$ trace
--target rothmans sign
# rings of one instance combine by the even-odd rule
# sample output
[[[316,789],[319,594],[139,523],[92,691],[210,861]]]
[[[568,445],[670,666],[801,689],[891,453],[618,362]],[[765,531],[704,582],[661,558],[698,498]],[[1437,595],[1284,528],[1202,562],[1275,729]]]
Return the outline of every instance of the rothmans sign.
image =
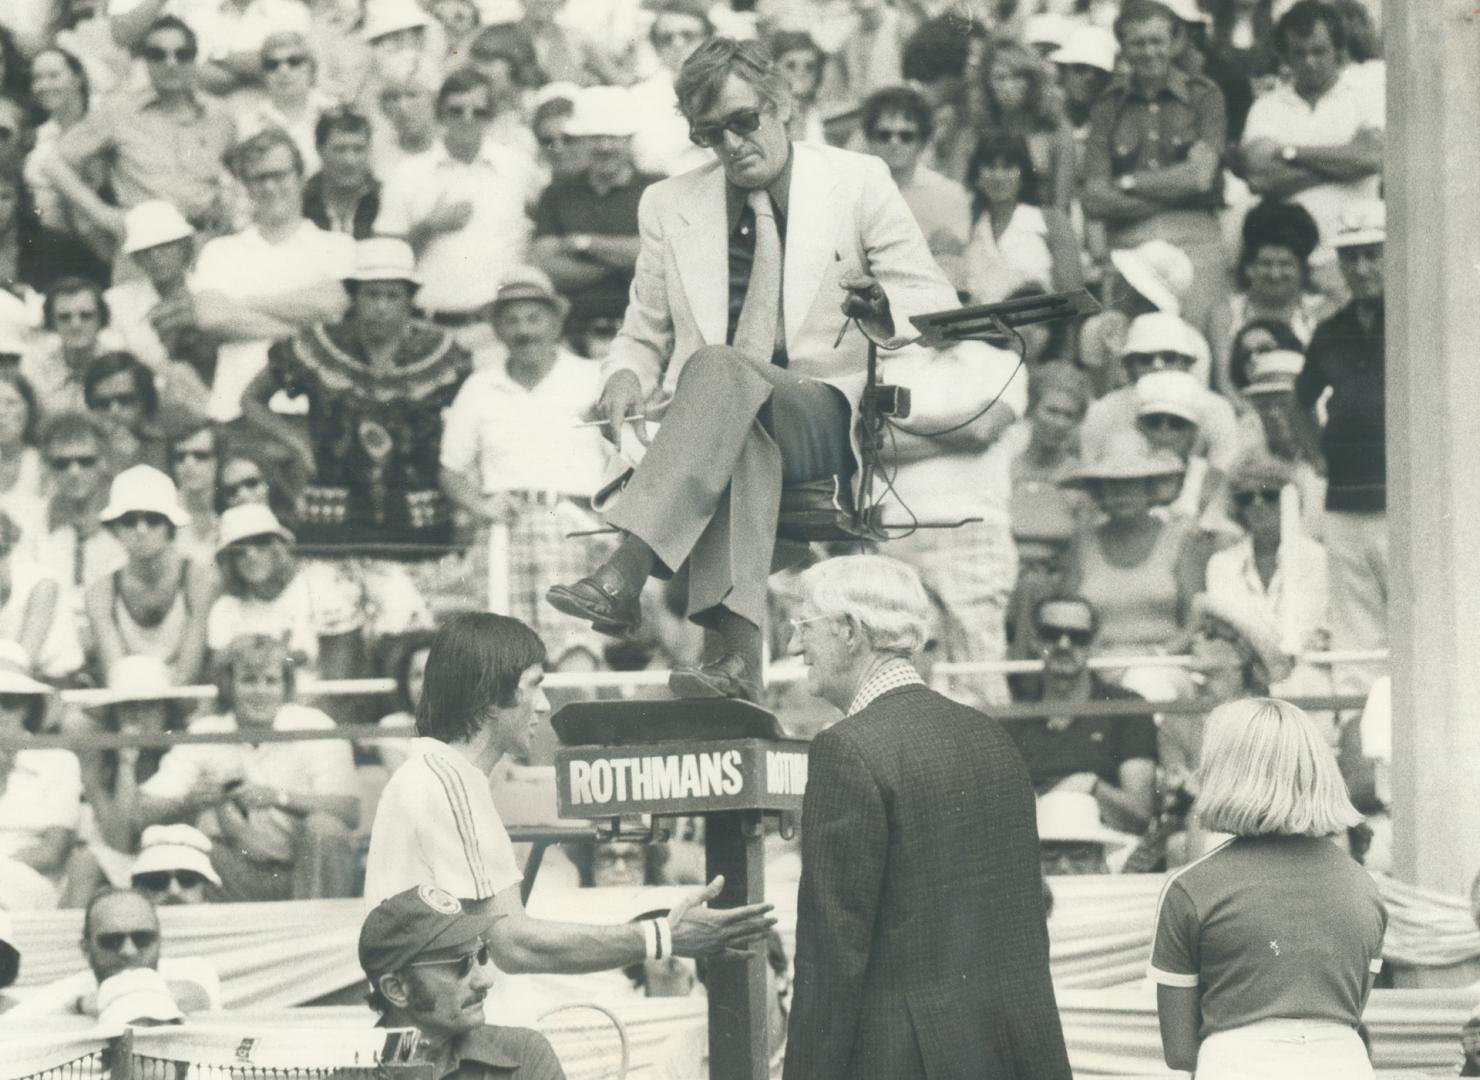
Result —
[[[737,740],[683,741],[631,746],[562,748],[556,755],[557,798],[561,817],[592,818],[631,814],[690,814],[716,810],[769,810],[800,811],[807,780],[807,743],[793,740],[741,739]]]

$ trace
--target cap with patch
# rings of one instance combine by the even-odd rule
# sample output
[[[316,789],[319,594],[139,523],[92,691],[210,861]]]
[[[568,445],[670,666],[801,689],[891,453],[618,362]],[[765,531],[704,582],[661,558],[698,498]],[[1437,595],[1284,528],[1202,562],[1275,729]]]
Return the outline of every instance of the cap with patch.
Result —
[[[442,954],[458,955],[485,937],[498,916],[465,914],[460,902],[449,893],[432,885],[421,885],[402,892],[383,901],[370,912],[362,926],[358,946],[360,965],[372,982],[381,975],[398,971],[413,961]]]

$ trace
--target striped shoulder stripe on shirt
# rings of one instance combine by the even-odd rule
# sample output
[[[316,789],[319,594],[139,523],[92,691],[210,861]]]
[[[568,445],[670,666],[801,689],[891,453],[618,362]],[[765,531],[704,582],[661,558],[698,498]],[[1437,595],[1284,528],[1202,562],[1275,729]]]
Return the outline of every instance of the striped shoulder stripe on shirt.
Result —
[[[492,882],[484,862],[478,839],[478,827],[473,815],[465,782],[451,763],[429,754],[422,758],[445,792],[459,836],[460,842],[477,895],[470,899],[484,899],[493,896]]]
[[[1156,929],[1160,924],[1160,914],[1169,889],[1178,878],[1201,863],[1210,859],[1230,844],[1235,838],[1231,837],[1192,862],[1169,874],[1164,882],[1159,895],[1153,920],[1153,952],[1154,950]],[[1183,988],[1196,988],[1199,977],[1196,973],[1189,974],[1162,971],[1148,961],[1147,977],[1159,985]]]

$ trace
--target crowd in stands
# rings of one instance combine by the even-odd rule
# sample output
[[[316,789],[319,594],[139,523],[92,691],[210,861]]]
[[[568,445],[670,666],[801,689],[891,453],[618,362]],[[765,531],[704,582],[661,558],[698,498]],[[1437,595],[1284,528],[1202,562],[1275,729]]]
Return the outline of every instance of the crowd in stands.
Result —
[[[1155,704],[1249,695],[1366,696],[1382,662],[1320,664],[1311,654],[1386,647],[1383,212],[1384,75],[1375,5],[1363,0],[1013,0],[969,6],[933,0],[525,0],[10,0],[0,8],[0,733],[304,730],[379,718],[359,699],[297,700],[306,677],[395,677],[389,727],[410,726],[431,627],[503,582],[503,607],[542,635],[553,670],[664,668],[695,661],[702,642],[684,620],[683,576],[647,593],[644,629],[615,642],[542,602],[548,586],[580,576],[610,545],[591,504],[613,450],[592,418],[638,256],[644,189],[708,161],[675,108],[674,77],[691,50],[714,33],[765,40],[792,84],[791,134],[883,158],[941,268],[968,304],[1088,287],[1103,305],[1092,317],[1024,329],[1021,360],[1003,350],[965,377],[997,379],[1002,399],[984,417],[937,437],[895,426],[883,454],[898,512],[922,521],[977,517],[960,529],[923,529],[886,546],[921,571],[939,616],[925,660],[1041,659],[1041,675],[961,677],[942,684],[971,703],[1066,702],[1066,715],[1011,723],[1040,795],[1040,830],[1049,874],[1164,869],[1207,845],[1185,813],[1200,751],[1200,716]],[[365,832],[356,767],[405,755],[389,739],[78,750],[0,747],[0,911],[91,905],[88,918],[157,955],[158,927],[125,889],[159,904],[355,895]],[[584,884],[616,872],[660,882],[688,863],[613,845],[572,857]],[[1354,777],[1364,774],[1356,710],[1317,713]],[[1382,797],[1370,784],[1357,799],[1381,837]],[[908,385],[912,358],[883,356],[886,378]],[[772,607],[783,624],[792,578],[776,577]],[[87,708],[63,702],[59,690],[96,690]],[[99,981],[107,948],[85,944]],[[770,704],[797,707],[798,692],[779,688]],[[214,702],[182,689],[215,682]]]

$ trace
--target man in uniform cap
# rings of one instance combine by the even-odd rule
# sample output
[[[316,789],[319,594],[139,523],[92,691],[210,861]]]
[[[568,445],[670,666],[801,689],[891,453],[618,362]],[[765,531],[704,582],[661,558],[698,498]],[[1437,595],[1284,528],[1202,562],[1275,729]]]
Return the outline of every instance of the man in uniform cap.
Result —
[[[495,979],[486,936],[498,916],[465,914],[457,898],[435,886],[421,885],[394,895],[373,908],[362,926],[358,946],[360,964],[370,982],[369,1004],[380,1016],[380,1027],[417,1027],[423,1036],[412,1060],[433,1063],[435,1080],[490,1080],[498,1076],[523,1080],[563,1080],[565,1074],[548,1040],[535,1030],[486,1024],[482,1003]]]

